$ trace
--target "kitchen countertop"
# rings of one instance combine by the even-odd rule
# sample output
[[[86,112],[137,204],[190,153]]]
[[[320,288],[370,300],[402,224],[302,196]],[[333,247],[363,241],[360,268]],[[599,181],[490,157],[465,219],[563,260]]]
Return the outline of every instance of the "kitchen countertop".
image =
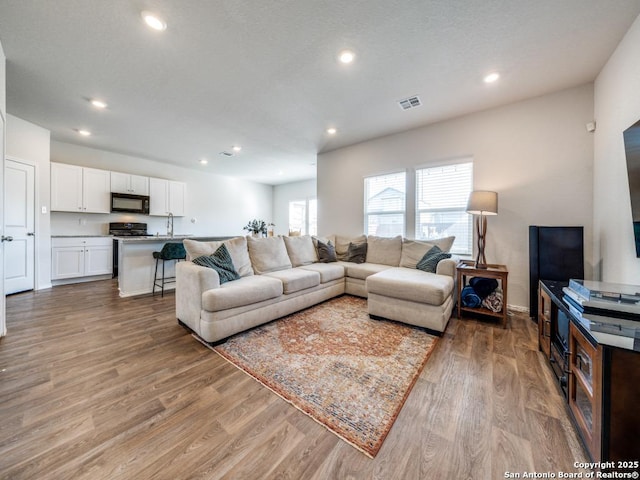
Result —
[[[51,235],[51,238],[112,238],[127,243],[136,243],[162,241],[173,240],[182,240],[186,238],[202,241],[217,241],[235,238],[232,236],[196,236],[192,234],[177,234],[173,236],[165,235],[128,236],[101,235],[81,234],[76,234],[72,235]]]
[[[174,240],[182,240],[186,238],[194,240],[205,241],[217,241],[235,238],[231,236],[195,236],[191,234],[177,234],[173,236],[163,235],[135,236],[130,236],[112,237],[123,243],[146,243],[162,241],[164,242]]]
[[[78,234],[76,235],[51,235],[51,238],[108,238],[113,236],[111,235],[96,235]]]

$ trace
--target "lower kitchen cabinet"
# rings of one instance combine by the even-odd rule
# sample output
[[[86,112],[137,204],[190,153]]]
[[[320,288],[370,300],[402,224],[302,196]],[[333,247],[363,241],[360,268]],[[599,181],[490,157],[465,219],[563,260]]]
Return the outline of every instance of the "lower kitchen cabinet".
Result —
[[[111,237],[52,237],[52,272],[51,277],[52,281],[106,275],[112,275],[113,255],[113,242]]]

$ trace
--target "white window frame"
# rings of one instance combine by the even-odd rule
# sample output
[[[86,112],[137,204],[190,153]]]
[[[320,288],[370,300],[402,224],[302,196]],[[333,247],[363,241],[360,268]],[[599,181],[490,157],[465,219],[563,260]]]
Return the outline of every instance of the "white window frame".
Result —
[[[459,158],[454,161],[444,163],[420,166],[415,168],[415,238],[419,240],[426,238],[421,237],[420,220],[422,213],[452,213],[459,212],[469,216],[465,223],[467,230],[467,241],[463,243],[458,234],[451,252],[461,255],[472,255],[473,247],[473,220],[472,215],[466,214],[466,200],[470,192],[473,191],[473,157],[466,157],[464,158]],[[469,191],[464,193],[464,200],[460,198],[457,206],[430,208],[421,208],[420,202],[421,198],[420,185],[420,177],[424,171],[432,169],[435,170],[450,167],[454,167],[460,165],[468,165],[470,169],[468,178],[469,182]]]
[[[363,188],[364,192],[363,199],[364,221],[364,231],[368,236],[369,228],[369,215],[402,215],[402,236],[406,235],[407,224],[406,220],[407,178],[407,170],[405,169],[371,175],[364,176]],[[376,210],[368,211],[368,185],[367,181],[370,179],[394,175],[398,175],[399,174],[404,174],[404,200],[402,203],[402,210],[395,210],[391,211],[383,210]]]
[[[304,199],[290,200],[288,204],[289,205],[288,216],[288,231],[291,232],[291,204],[296,203],[300,204],[304,204],[304,223],[300,232],[300,235],[317,235],[317,197],[308,197]],[[316,222],[315,225],[312,225],[310,215],[311,211],[310,204],[315,201],[316,207],[315,218]]]

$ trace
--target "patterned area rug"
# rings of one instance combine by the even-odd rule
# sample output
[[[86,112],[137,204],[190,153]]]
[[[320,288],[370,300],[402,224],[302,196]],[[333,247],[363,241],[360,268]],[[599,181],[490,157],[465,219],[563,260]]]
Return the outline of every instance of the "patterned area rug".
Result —
[[[217,353],[346,441],[372,458],[376,455],[438,339],[419,329],[393,322],[372,320],[368,317],[366,299],[349,296],[343,296],[249,331],[236,335],[214,349]]]

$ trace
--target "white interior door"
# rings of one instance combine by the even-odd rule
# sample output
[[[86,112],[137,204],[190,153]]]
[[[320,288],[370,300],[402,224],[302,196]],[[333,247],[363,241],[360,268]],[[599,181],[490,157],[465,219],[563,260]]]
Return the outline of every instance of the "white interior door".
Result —
[[[5,250],[4,274],[5,282],[5,294],[9,294],[34,289],[34,279],[35,275],[34,266],[35,252],[34,248],[35,224],[35,195],[35,166],[6,158],[4,170],[5,194],[5,237],[12,237],[11,241],[4,242]]]

